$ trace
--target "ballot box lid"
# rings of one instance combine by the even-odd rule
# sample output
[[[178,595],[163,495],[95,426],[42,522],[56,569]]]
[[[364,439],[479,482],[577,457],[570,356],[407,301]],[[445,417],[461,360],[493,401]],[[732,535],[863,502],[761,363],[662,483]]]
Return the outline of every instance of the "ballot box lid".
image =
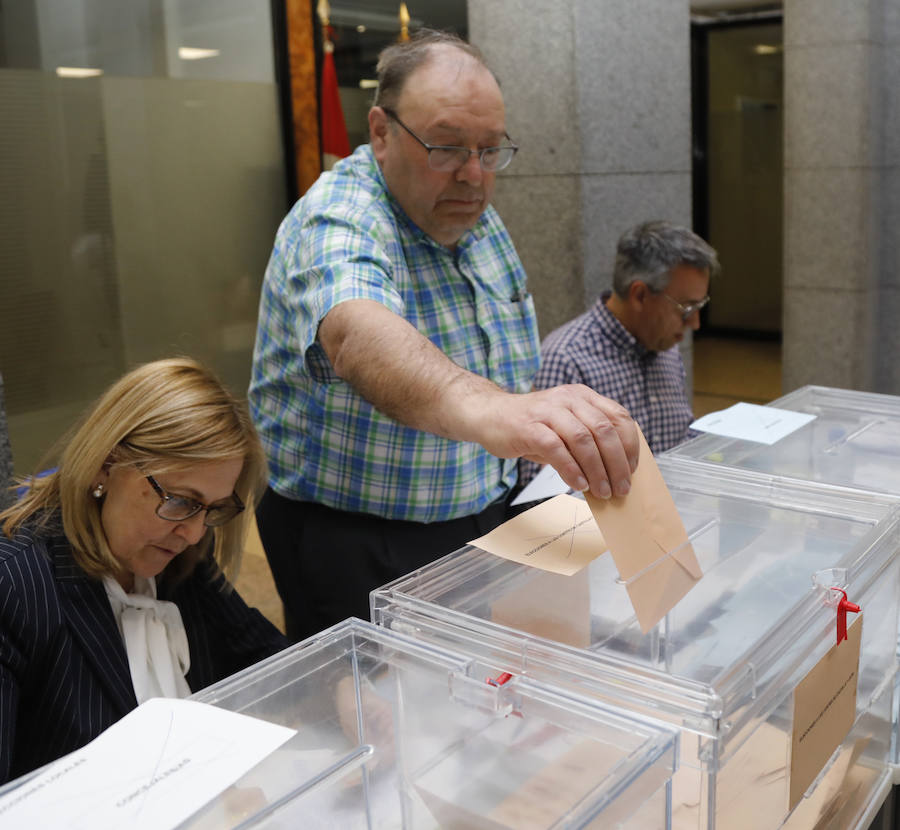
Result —
[[[833,486],[862,490],[897,497],[900,490],[900,397],[819,386],[805,386],[771,402],[766,406],[815,416],[812,420],[772,444],[704,433],[669,450],[666,455]]]

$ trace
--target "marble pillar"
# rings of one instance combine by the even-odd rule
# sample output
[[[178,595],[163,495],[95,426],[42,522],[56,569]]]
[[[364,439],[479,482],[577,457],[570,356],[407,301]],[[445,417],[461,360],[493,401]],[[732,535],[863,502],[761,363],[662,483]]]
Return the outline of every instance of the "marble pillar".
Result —
[[[690,22],[688,0],[469,0],[469,34],[500,78],[506,104],[508,131],[521,148],[513,164],[499,176],[494,202],[509,229],[528,273],[530,289],[535,298],[542,336],[586,309],[603,289],[610,287],[616,239],[630,226],[646,219],[664,218],[691,226]],[[690,343],[685,354],[690,368]]]
[[[785,102],[784,312],[783,387],[786,392],[806,383],[900,394],[900,370],[896,365],[900,344],[896,321],[900,308],[900,222],[900,177],[897,172],[900,149],[893,137],[900,118],[896,79],[900,64],[900,0],[788,0],[784,4]]]

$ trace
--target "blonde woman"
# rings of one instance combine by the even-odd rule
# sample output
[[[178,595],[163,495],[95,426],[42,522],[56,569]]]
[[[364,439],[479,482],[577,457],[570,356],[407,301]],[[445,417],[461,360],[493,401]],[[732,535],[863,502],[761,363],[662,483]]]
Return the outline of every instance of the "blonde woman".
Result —
[[[238,565],[247,523],[265,470],[257,435],[243,408],[208,370],[190,359],[170,359],[142,365],[115,383],[89,412],[63,449],[55,473],[33,480],[23,498],[0,514],[0,781],[7,781],[82,746],[149,697],[188,695],[285,647],[288,641],[257,610],[248,608],[226,580]]]

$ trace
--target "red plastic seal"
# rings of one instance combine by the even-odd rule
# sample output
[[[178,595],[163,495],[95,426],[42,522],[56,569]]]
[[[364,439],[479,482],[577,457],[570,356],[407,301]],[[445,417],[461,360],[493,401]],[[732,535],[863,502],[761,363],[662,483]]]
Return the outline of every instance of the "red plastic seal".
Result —
[[[838,644],[847,639],[847,612],[859,613],[861,609],[858,605],[849,601],[846,592],[842,589],[833,587],[831,590],[837,591],[841,593],[842,597],[837,606],[837,642]]]

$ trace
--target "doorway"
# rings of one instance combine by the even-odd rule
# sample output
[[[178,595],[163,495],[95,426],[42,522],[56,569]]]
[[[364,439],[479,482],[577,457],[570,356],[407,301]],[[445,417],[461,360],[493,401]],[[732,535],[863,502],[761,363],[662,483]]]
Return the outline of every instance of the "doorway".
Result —
[[[694,228],[718,250],[723,275],[712,288],[713,299],[706,313],[700,335],[725,335],[780,340],[782,319],[783,116],[783,38],[781,13],[769,15],[739,15],[709,23],[692,22],[692,55],[694,178]]]

